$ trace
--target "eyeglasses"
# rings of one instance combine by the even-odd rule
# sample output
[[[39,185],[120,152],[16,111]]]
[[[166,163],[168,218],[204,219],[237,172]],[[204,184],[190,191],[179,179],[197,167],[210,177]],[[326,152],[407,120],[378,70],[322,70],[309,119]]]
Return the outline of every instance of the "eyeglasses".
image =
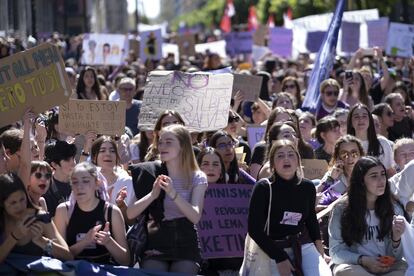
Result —
[[[324,91],[324,94],[329,97],[333,95],[335,95],[337,97],[339,95],[339,91],[337,90],[328,90]]]
[[[295,84],[287,85],[287,83],[284,87],[284,91],[286,89],[296,89],[296,85]]]
[[[216,146],[217,149],[220,150],[230,149],[235,147],[236,143],[234,142],[230,142],[228,143],[221,143]]]
[[[230,116],[228,119],[228,123],[239,122],[240,120],[241,119],[237,116]]]
[[[47,180],[51,179],[52,175],[51,173],[47,173],[43,174],[39,172],[35,172],[37,173],[34,173],[34,175],[37,179],[41,179],[43,177],[47,179]]]
[[[358,158],[360,155],[358,151],[353,151],[349,152],[345,151],[339,154],[340,159],[345,160],[350,158],[350,157],[354,158]]]

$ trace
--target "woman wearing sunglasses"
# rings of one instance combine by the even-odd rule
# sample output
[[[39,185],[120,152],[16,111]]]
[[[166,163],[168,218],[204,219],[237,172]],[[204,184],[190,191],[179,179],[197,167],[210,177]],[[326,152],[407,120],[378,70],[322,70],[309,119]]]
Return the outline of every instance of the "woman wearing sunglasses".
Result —
[[[286,77],[285,77],[282,82],[282,91],[286,92],[291,95],[294,99],[294,105],[297,107],[301,107],[302,103],[302,99],[300,86],[298,81],[296,77],[290,76]]]
[[[46,201],[42,196],[49,190],[52,174],[52,169],[50,165],[45,161],[31,161],[31,169],[30,182],[27,188],[29,196],[33,204],[37,206],[42,208],[44,211],[48,211]]]
[[[228,123],[227,127],[223,129],[227,132],[227,133],[231,135],[232,137],[237,143],[239,147],[243,147],[243,153],[246,153],[245,157],[244,162],[249,165],[251,158],[251,150],[249,144],[245,141],[243,139],[241,135],[240,136],[240,132],[242,125],[242,120],[240,116],[235,112],[232,110],[229,111]]]
[[[340,89],[340,85],[336,80],[332,79],[326,79],[321,83],[320,88],[321,106],[317,114],[316,119],[318,120],[328,115],[332,115],[336,108],[348,108],[348,105],[338,99]]]

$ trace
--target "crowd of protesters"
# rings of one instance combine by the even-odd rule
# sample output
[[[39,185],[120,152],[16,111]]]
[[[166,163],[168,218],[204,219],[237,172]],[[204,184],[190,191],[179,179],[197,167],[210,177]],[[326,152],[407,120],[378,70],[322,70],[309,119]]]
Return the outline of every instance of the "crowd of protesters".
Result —
[[[209,184],[254,184],[249,208],[248,233],[261,249],[273,260],[280,275],[337,275],[404,275],[407,267],[403,252],[404,245],[400,239],[414,211],[414,115],[412,108],[414,96],[414,59],[387,56],[382,49],[375,47],[370,55],[361,48],[349,57],[337,57],[330,77],[320,84],[321,106],[316,114],[301,110],[313,62],[308,54],[301,54],[295,59],[285,59],[268,53],[253,63],[248,56],[233,58],[222,58],[213,50],[193,56],[181,56],[177,65],[172,54],[160,60],[141,60],[131,51],[122,66],[88,66],[81,64],[82,36],[64,37],[55,32],[47,41],[59,46],[73,91],[71,98],[91,100],[122,100],[126,102],[125,134],[119,137],[104,136],[91,130],[84,136],[59,128],[59,107],[35,115],[29,107],[21,120],[0,130],[0,263],[12,252],[38,256],[50,256],[63,260],[81,259],[98,263],[132,266],[159,271],[211,275],[239,272],[243,258],[202,259],[196,226],[203,213],[204,196]],[[178,111],[166,110],[160,115],[153,129],[140,129],[138,120],[147,76],[151,70],[177,70],[190,73],[229,67],[236,73],[261,76],[263,81],[258,100],[254,102],[245,101],[239,92],[230,102],[227,127],[213,132],[190,132]],[[126,232],[141,216],[145,217],[148,236],[144,250],[137,262],[128,246]],[[23,41],[17,38],[0,38],[0,59],[42,43],[31,37]],[[303,173],[302,159],[320,159],[328,162],[329,166],[322,179],[306,179]],[[251,148],[247,142],[246,126],[250,124],[261,125],[266,129],[264,139]],[[333,211],[318,219],[317,214],[331,207]],[[243,147],[244,159],[236,155],[236,147]],[[220,38],[213,35],[203,39],[210,42]]]

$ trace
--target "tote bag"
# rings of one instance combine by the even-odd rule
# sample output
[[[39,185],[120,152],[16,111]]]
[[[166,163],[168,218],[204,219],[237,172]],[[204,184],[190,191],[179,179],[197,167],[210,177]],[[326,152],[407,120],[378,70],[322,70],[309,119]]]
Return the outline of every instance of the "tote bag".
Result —
[[[276,262],[267,255],[247,233],[245,241],[244,256],[242,265],[239,272],[240,276],[271,275],[279,275],[278,268],[277,270]],[[270,191],[268,213],[267,220],[264,229],[269,237],[270,217],[270,212],[272,200],[272,187],[270,181],[268,180]]]

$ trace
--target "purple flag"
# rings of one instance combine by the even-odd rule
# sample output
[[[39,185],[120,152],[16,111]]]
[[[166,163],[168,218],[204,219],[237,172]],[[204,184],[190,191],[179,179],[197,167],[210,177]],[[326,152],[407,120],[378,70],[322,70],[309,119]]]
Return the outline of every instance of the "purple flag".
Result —
[[[347,22],[345,21],[343,22],[342,23],[342,33],[341,48],[342,52],[346,52],[351,53],[356,51],[359,47],[360,27],[360,23],[351,22]]]
[[[275,54],[285,57],[291,57],[292,49],[292,47],[293,33],[291,29],[287,29],[282,27],[273,27],[275,28],[270,28],[270,43],[269,47],[271,51]]]
[[[319,108],[321,104],[319,87],[321,82],[329,77],[329,74],[332,69],[335,57],[336,47],[338,37],[338,33],[341,25],[344,8],[345,0],[339,0],[335,12],[333,16],[327,33],[326,34],[323,44],[319,51],[312,70],[310,79],[303,104],[302,105],[302,109],[311,111],[312,112],[316,112]]]

